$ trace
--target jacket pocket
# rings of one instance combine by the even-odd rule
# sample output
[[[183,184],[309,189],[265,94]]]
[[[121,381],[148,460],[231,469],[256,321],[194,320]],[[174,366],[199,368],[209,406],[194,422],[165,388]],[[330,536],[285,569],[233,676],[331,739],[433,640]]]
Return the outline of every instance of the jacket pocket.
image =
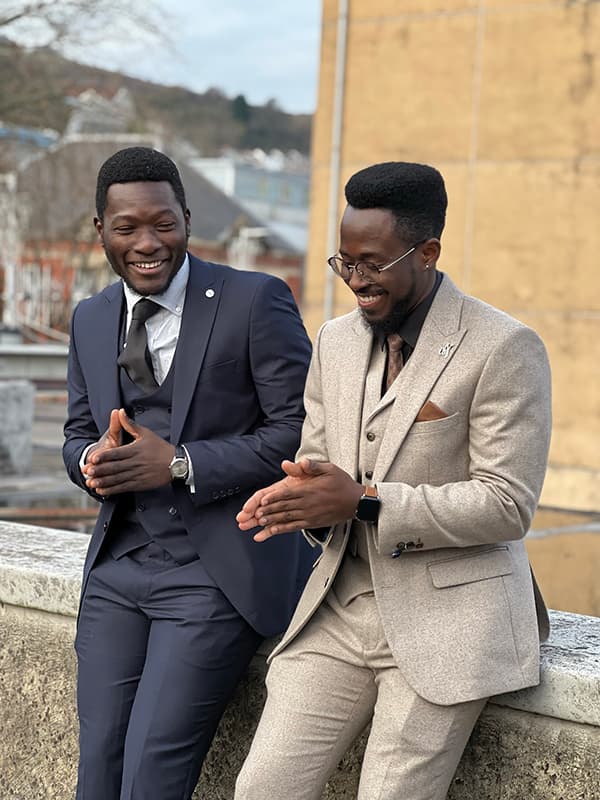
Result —
[[[434,588],[444,588],[466,584],[512,574],[512,562],[508,547],[502,546],[469,555],[462,555],[451,558],[429,563],[427,566]]]

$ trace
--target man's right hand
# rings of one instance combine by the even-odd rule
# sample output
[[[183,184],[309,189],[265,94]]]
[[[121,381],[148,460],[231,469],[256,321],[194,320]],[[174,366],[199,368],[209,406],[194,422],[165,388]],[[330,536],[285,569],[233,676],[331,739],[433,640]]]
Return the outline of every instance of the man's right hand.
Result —
[[[86,455],[86,462],[82,468],[82,472],[86,477],[91,464],[91,458],[92,454],[101,450],[113,449],[122,445],[123,430],[118,409],[113,409],[110,416],[109,427],[101,437],[97,443],[90,447]]]

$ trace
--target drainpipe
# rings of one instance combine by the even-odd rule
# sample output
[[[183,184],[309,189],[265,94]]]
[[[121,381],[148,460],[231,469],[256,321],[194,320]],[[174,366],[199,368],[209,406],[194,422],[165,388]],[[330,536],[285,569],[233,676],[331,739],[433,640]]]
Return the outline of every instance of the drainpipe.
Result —
[[[339,190],[341,167],[342,124],[344,103],[349,0],[339,0],[338,9],[336,44],[336,55],[332,117],[332,138],[330,168],[330,189],[327,240],[327,256],[333,254],[337,249],[338,228],[339,220]],[[335,275],[332,270],[328,269],[326,275],[324,302],[324,320],[330,319],[333,315],[333,307]]]

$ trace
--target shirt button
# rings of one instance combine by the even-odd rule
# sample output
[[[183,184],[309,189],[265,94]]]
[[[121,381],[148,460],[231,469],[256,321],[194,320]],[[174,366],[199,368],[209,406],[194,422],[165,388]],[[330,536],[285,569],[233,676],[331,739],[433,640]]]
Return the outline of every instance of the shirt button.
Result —
[[[174,516],[176,516],[178,512],[177,508],[173,506],[172,505],[169,509],[169,515]]]
[[[370,480],[373,476],[373,472],[370,470],[369,470],[365,472],[365,477]]]
[[[144,512],[146,509],[145,505],[143,504],[139,504],[136,510],[139,512]]]
[[[376,437],[374,433],[373,432],[369,432],[368,434],[367,432],[367,438],[370,442],[374,441]]]

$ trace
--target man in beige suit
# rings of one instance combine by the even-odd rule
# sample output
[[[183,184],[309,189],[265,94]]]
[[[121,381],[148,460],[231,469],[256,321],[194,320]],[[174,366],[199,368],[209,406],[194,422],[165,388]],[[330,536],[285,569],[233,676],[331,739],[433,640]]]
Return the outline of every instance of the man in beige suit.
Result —
[[[549,368],[543,343],[529,327],[462,292],[436,268],[447,203],[443,179],[435,168],[392,161],[359,171],[347,184],[339,254],[328,261],[356,296],[358,309],[323,325],[317,337],[305,393],[306,417],[297,461],[283,463],[287,477],[251,497],[237,517],[241,530],[253,530],[257,541],[300,528],[323,548],[286,634],[274,652],[267,680],[268,698],[251,750],[237,782],[238,800],[316,800],[347,746],[371,723],[358,794],[361,800],[443,800],[475,722],[489,696],[536,684],[539,679],[539,639],[548,635],[548,616],[532,576],[523,541],[534,513],[545,473],[551,426]]]

